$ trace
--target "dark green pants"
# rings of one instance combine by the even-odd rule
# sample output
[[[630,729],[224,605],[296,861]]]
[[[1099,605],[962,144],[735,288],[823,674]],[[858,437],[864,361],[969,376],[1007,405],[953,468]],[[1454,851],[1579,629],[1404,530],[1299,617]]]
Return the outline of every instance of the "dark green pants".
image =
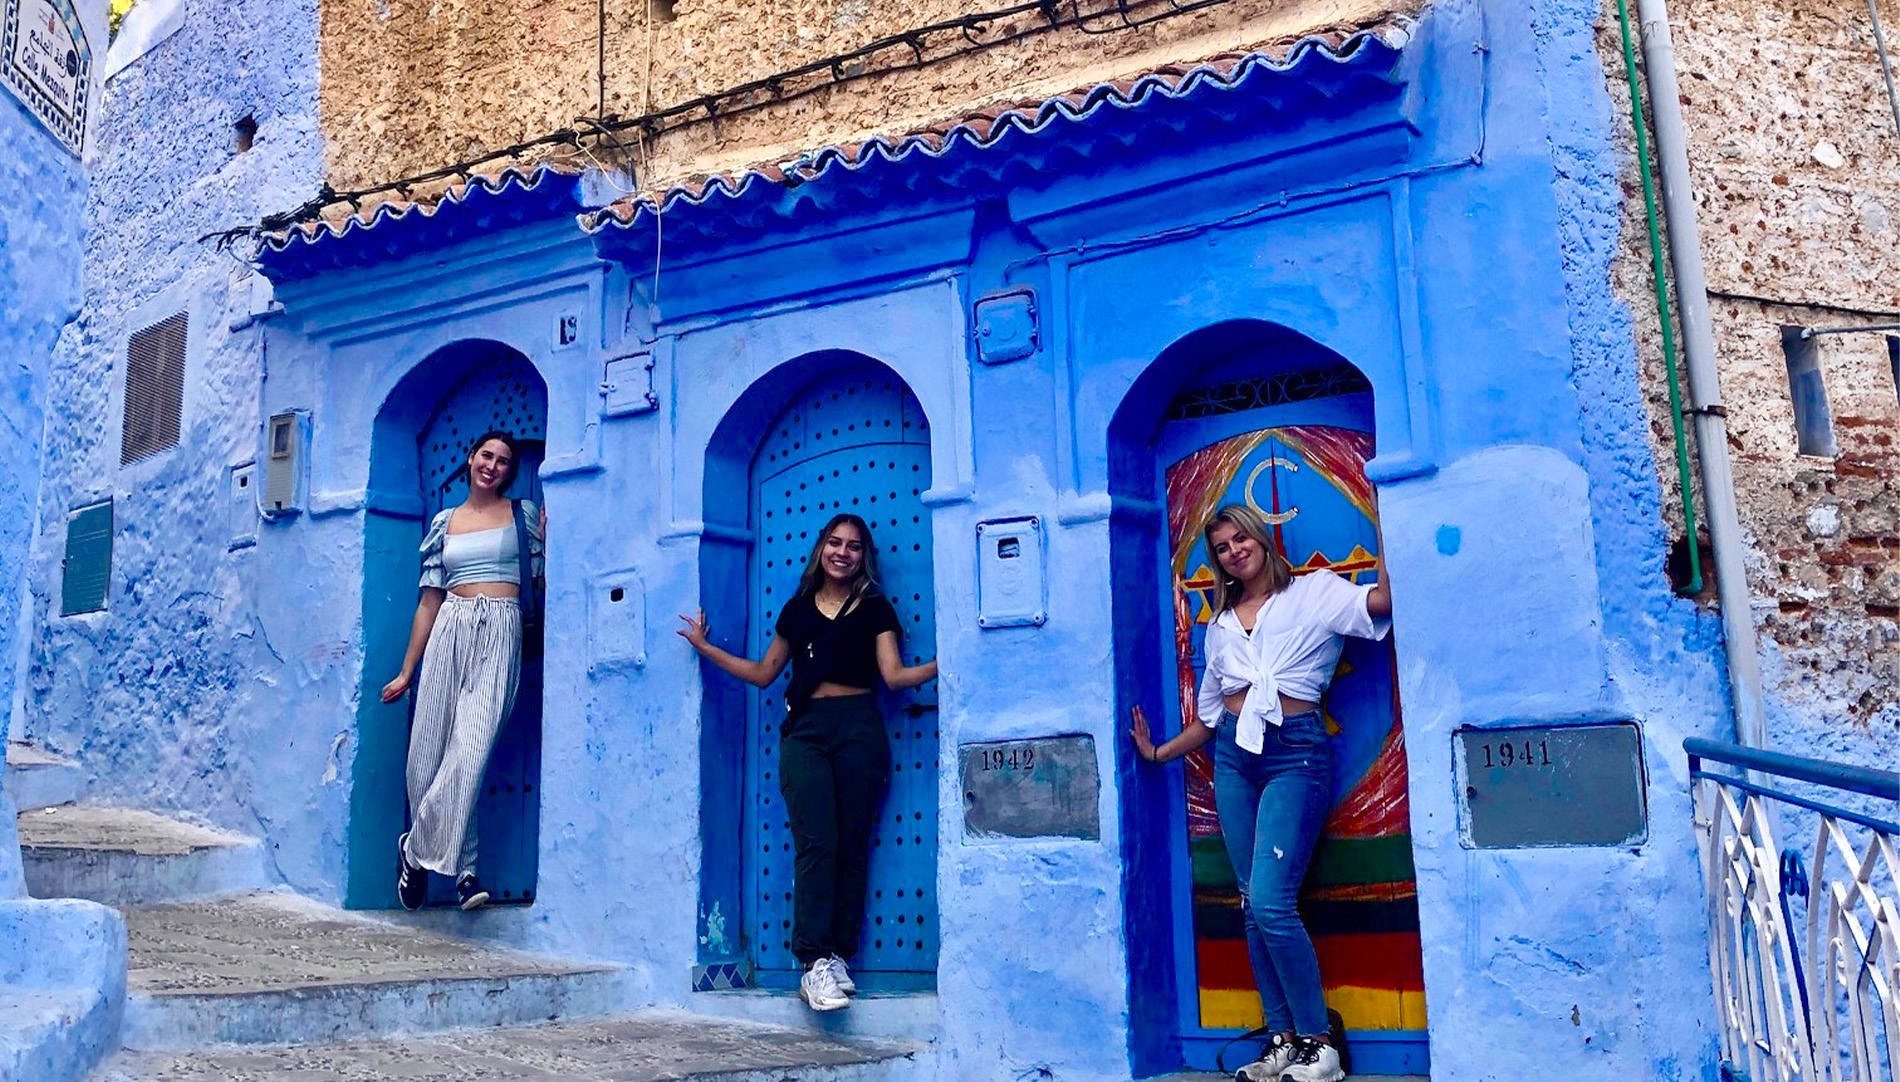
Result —
[[[848,959],[855,953],[862,932],[868,877],[869,851],[879,809],[888,788],[891,761],[888,739],[873,693],[844,697],[812,699],[783,732],[780,750],[780,790],[785,800],[795,849],[795,867],[792,951],[803,965],[833,954]]]

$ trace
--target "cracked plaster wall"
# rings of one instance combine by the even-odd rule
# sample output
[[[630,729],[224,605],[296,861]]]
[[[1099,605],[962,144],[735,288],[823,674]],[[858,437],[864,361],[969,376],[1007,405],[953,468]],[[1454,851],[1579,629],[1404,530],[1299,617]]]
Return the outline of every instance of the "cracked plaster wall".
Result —
[[[188,3],[183,27],[108,82],[89,163],[81,314],[60,336],[47,388],[45,478],[29,573],[31,629],[22,727],[27,735],[80,761],[96,798],[157,809],[180,809],[255,835],[277,820],[290,822],[270,840],[300,861],[318,860],[322,846],[298,832],[318,817],[297,813],[332,792],[316,785],[328,746],[275,725],[270,699],[323,658],[272,659],[254,609],[282,569],[258,566],[253,549],[228,549],[242,523],[226,496],[228,466],[258,457],[262,333],[249,323],[254,283],[249,271],[199,237],[304,198],[319,174],[315,120],[315,1],[242,0],[233,4]],[[123,358],[130,333],[182,310],[190,319],[180,443],[129,467],[120,465]],[[61,561],[68,510],[105,498],[115,500],[115,540],[106,612],[60,616]],[[232,125],[247,114],[259,124],[252,150],[236,150]]]
[[[1834,458],[1799,455],[1781,326],[1864,326],[1900,320],[1900,137],[1882,80],[1866,5],[1855,0],[1813,0],[1766,6],[1727,0],[1674,0],[1671,12],[1724,402],[1766,685],[1771,741],[1784,750],[1890,768],[1900,736],[1900,510],[1895,439],[1900,410],[1884,334],[1824,336],[1818,350],[1840,453]],[[1672,539],[1683,535],[1675,452],[1614,4],[1597,25],[1608,88],[1618,112],[1619,179],[1624,193],[1622,247],[1611,269],[1612,285],[1634,318],[1653,451]],[[1889,1],[1882,14],[1890,27],[1900,14]],[[1691,482],[1701,509],[1700,477]]]
[[[332,184],[344,189],[411,175],[572,125],[578,116],[634,116],[768,76],[930,23],[1010,4],[933,0],[907,5],[874,5],[865,0],[804,0],[770,5],[732,0],[590,0],[322,0],[323,121]],[[984,106],[1040,99],[1098,82],[1229,52],[1285,42],[1321,29],[1360,27],[1420,6],[1407,0],[1238,0],[1134,31],[1096,35],[1069,28],[909,72],[894,72],[771,108],[659,136],[629,148],[643,188],[653,189],[697,175],[781,160],[833,143],[907,131]],[[600,97],[599,29],[605,11],[605,108]],[[1081,0],[1083,12],[1112,10],[1109,0]],[[1040,19],[1027,16],[1000,25],[1012,33]],[[1107,14],[1090,26],[1113,25]]]

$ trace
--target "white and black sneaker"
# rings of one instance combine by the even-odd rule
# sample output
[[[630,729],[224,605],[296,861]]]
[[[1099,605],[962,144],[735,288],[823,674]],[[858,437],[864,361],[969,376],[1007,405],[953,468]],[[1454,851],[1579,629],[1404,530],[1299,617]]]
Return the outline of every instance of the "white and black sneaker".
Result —
[[[858,989],[850,975],[847,964],[843,958],[835,954],[827,958],[820,960],[820,964],[828,965],[839,991],[847,997],[857,995]]]
[[[1234,1073],[1235,1082],[1279,1082],[1295,1055],[1297,1045],[1284,1034],[1275,1033],[1263,1049],[1259,1058],[1254,1062],[1243,1066]]]
[[[406,854],[406,842],[409,835],[406,831],[399,839],[399,871],[397,887],[400,902],[405,910],[416,911],[422,907],[427,898],[427,870],[411,864]]]
[[[487,904],[491,895],[481,886],[473,871],[460,876],[457,881],[457,892],[459,907],[464,911],[471,911]]]
[[[1340,1082],[1345,1076],[1337,1049],[1325,1041],[1312,1038],[1301,1038],[1294,1042],[1295,1051],[1282,1077],[1285,1082]]]
[[[850,1001],[838,986],[828,959],[820,959],[812,964],[801,977],[799,992],[800,998],[813,1010],[819,1012],[833,1011],[850,1007]]]

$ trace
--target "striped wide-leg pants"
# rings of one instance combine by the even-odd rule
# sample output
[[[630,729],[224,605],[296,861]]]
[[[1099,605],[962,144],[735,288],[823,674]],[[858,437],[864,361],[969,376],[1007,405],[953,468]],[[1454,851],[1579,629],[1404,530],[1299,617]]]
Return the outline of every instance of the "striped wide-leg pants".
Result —
[[[441,874],[457,876],[474,871],[477,849],[475,810],[487,763],[501,726],[511,712],[519,678],[522,631],[520,603],[514,598],[449,596],[445,598],[430,635],[420,671],[406,770],[411,825],[405,852],[412,863]]]

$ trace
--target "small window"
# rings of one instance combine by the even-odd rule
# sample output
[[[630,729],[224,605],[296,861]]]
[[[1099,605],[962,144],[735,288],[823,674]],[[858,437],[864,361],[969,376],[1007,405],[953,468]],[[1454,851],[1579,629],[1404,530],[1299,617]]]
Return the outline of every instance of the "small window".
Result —
[[[246,114],[233,125],[233,148],[236,153],[242,153],[250,151],[253,147],[258,130],[258,124],[254,116]]]
[[[128,344],[123,412],[121,465],[133,463],[172,447],[179,442],[184,375],[189,323],[186,313],[180,313],[133,333]]]
[[[1886,336],[1886,342],[1889,362],[1897,397],[1900,397],[1900,337],[1894,336]]]
[[[1783,326],[1782,345],[1787,366],[1799,454],[1832,457],[1837,453],[1824,381],[1820,369],[1817,343],[1810,337],[1803,337],[1803,328]]]
[[[62,616],[106,610],[113,543],[113,503],[109,500],[74,510],[69,514],[65,553],[62,565]]]

